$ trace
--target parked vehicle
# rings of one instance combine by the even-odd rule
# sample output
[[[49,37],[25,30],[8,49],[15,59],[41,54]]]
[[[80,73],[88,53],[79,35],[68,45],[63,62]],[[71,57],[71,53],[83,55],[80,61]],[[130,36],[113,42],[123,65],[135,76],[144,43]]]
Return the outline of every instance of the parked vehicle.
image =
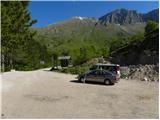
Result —
[[[117,82],[118,82],[119,79],[118,79],[117,75],[111,72],[106,70],[101,70],[97,69],[95,70],[90,70],[85,72],[85,73],[78,75],[78,77],[77,77],[80,82],[90,81],[95,82],[99,82],[109,85],[113,85]]]
[[[117,75],[118,79],[120,79],[120,66],[117,64],[104,64],[98,63],[100,64],[96,64],[91,67],[90,70],[97,70],[95,69],[105,70],[109,71]]]

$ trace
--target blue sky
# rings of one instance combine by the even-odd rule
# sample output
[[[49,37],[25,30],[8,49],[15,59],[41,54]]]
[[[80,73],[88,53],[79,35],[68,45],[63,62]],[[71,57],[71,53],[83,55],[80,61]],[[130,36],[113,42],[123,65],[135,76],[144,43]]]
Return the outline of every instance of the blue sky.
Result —
[[[154,9],[159,8],[159,6],[158,1],[118,1],[120,2],[116,1],[31,1],[28,8],[31,15],[32,19],[37,19],[38,21],[37,23],[32,26],[35,27],[40,27],[44,26],[68,19],[74,16],[94,17],[98,19],[101,15],[102,16],[111,11],[120,8],[124,8],[132,10],[136,10],[141,13],[145,13],[149,11]]]

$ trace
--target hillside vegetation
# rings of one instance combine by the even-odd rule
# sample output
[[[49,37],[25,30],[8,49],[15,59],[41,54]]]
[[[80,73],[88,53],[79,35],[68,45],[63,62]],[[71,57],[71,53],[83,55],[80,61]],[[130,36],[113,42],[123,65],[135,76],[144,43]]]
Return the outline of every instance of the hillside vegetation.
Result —
[[[131,43],[144,40],[144,34],[146,23],[149,19],[150,20],[158,21],[158,15],[157,13],[158,9],[157,9],[145,14],[138,13],[133,10],[119,9],[105,15],[97,20],[95,18],[89,17],[73,17],[67,20],[53,24],[44,27],[36,28],[32,28],[33,31],[37,31],[37,35],[35,36],[35,40],[39,42],[41,44],[46,46],[49,52],[50,56],[54,58],[53,61],[57,61],[57,57],[60,56],[66,55],[70,55],[72,59],[71,63],[75,66],[80,65],[93,58],[104,56],[102,57],[108,57],[113,53],[124,47],[128,46]],[[110,17],[114,15],[114,20],[108,21],[112,18]],[[121,25],[121,20],[126,22],[122,23]],[[120,15],[121,17],[118,16]]]
[[[132,65],[136,65],[143,64],[141,65],[152,64],[157,65],[158,62],[159,64],[159,30],[157,22],[149,21],[146,26],[145,29],[145,33],[143,34],[138,34],[133,36],[129,38],[129,37],[123,40],[119,38],[118,40],[112,41],[114,43],[111,43],[112,46],[108,56],[105,59],[115,64],[120,64],[121,66]],[[76,74],[82,73],[90,68],[93,61],[93,59],[89,61],[80,65],[77,65],[71,68],[64,69],[60,70],[62,72]],[[149,32],[148,30],[149,28]]]
[[[106,26],[102,25],[94,19],[90,18],[85,18],[84,20],[80,20],[76,18],[72,18],[72,19],[66,21],[51,25],[41,28],[35,28],[31,29],[37,31],[37,35],[35,37],[36,41],[40,42],[41,44],[46,46],[48,48],[50,55],[55,54],[58,56],[65,55],[70,55],[72,58],[72,64],[74,65],[78,65],[83,63],[92,58],[97,57],[103,56],[106,57],[110,54],[111,51],[113,51],[119,47],[128,44],[131,40],[134,35],[135,39],[136,37],[143,38],[145,23],[138,23],[133,26],[134,25],[125,25],[121,26],[114,24],[110,24]]]
[[[144,39],[132,42],[126,46],[124,47],[119,49],[111,54],[112,58],[111,60],[113,63],[117,63],[121,65],[129,65],[146,64],[158,64],[159,62],[159,30],[157,22],[149,21],[145,28],[145,30]]]

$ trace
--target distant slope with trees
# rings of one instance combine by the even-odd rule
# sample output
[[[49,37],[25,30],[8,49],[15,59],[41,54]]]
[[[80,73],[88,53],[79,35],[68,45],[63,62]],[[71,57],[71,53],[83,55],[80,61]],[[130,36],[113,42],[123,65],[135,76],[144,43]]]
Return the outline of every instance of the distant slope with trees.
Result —
[[[115,63],[122,65],[129,65],[146,64],[158,64],[159,62],[159,32],[158,23],[152,21],[148,21],[147,26],[146,24],[145,30],[144,39],[143,39],[137,41],[131,42],[126,46],[118,50],[111,54],[112,58],[111,60],[114,64]]]
[[[106,26],[102,25],[98,22],[95,20],[90,18],[86,18],[82,20],[76,18],[72,18],[72,19],[55,24],[40,28],[32,28],[33,31],[37,31],[37,35],[35,36],[35,40],[44,45],[48,48],[50,54],[56,54],[59,56],[64,55],[64,52],[65,53],[71,56],[73,65],[78,65],[83,63],[94,57],[98,57],[102,56],[107,57],[112,49],[116,49],[116,43],[118,46],[118,44],[122,46],[130,41],[130,36],[134,36],[134,35],[138,36],[137,33],[141,36],[143,35],[144,31],[145,23],[132,25],[125,25],[121,26],[114,24],[110,24]]]
[[[134,10],[119,9],[104,15],[106,16],[100,17],[99,20],[94,19],[96,18],[90,17],[73,17],[67,20],[62,21],[57,23],[51,24],[47,26],[38,28],[32,28],[33,31],[37,31],[37,35],[35,36],[35,40],[39,42],[41,44],[46,46],[48,50],[50,55],[53,56],[70,55],[72,59],[72,64],[76,66],[82,64],[91,59],[96,57],[100,57],[102,56],[107,57],[112,53],[128,45],[132,42],[140,41],[144,40],[144,30],[146,25],[146,21],[150,20],[159,21],[157,15],[158,17],[158,9],[152,11],[145,14],[138,13]],[[113,17],[114,15],[114,20],[110,21],[112,15]],[[121,17],[118,17],[120,13]],[[122,25],[121,21],[122,22],[125,21]]]

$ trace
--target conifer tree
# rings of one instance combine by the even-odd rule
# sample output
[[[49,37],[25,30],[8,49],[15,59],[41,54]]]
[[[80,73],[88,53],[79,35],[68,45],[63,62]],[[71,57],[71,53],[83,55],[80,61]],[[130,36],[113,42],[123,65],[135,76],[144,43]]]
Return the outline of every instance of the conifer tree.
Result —
[[[31,20],[30,13],[29,13],[27,8],[28,4],[28,1],[2,1],[1,4],[1,42],[2,50],[1,52],[5,59],[4,61],[5,65],[10,64],[11,69],[12,68],[15,66],[15,62],[21,57],[22,59],[27,57],[28,54],[27,51],[29,43],[29,42],[33,40],[33,37],[35,33],[31,32],[29,27],[37,21],[35,20]],[[5,62],[7,61],[11,61],[9,63]],[[19,56],[20,54],[21,56]],[[14,62],[14,66],[13,65]]]

